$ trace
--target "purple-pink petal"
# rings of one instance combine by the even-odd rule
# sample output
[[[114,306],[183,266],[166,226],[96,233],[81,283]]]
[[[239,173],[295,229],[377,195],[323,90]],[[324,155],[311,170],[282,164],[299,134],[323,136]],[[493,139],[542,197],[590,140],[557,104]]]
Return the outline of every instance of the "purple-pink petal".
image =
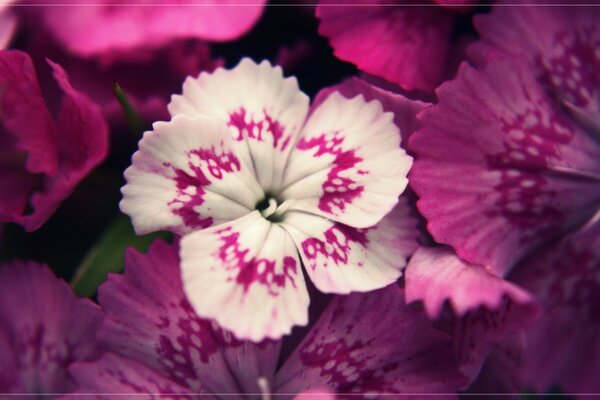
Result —
[[[99,108],[86,97],[71,86],[64,69],[48,60],[53,72],[53,76],[64,95],[57,116],[51,115],[41,94],[31,59],[25,53],[18,51],[1,51],[0,56],[0,80],[3,90],[0,100],[2,109],[0,136],[2,160],[0,165],[1,187],[12,187],[13,196],[4,196],[0,203],[0,220],[20,223],[28,231],[38,229],[90,171],[105,158],[108,147],[108,128]],[[28,206],[33,211],[27,212]]]
[[[74,388],[73,382],[66,369],[74,362],[95,359],[103,348],[94,336],[102,321],[102,315],[98,307],[88,300],[77,299],[66,283],[57,279],[47,267],[34,263],[16,262],[10,265],[1,265],[0,270],[0,393],[29,393],[33,394],[56,393],[66,393]]]
[[[596,222],[566,236],[562,240],[550,243],[538,252],[525,260],[511,275],[512,279],[537,296],[544,312],[539,319],[527,332],[528,353],[525,374],[525,383],[541,391],[547,391],[557,384],[567,393],[594,393],[600,391],[600,385],[596,375],[600,367],[600,286],[598,278],[600,272],[600,223]]]
[[[428,229],[437,241],[452,245],[461,257],[473,263],[489,266],[498,274],[504,274],[513,267],[515,262],[541,243],[570,228],[586,222],[595,212],[600,200],[598,177],[600,173],[600,148],[593,138],[559,109],[522,59],[498,59],[480,72],[464,64],[455,80],[442,85],[438,91],[439,103],[421,113],[422,128],[412,136],[409,146],[419,157],[410,175],[412,186],[420,198],[417,205],[428,221]]]
[[[499,277],[484,267],[466,262],[457,257],[454,251],[447,247],[426,248],[422,246],[412,257],[406,269],[405,277],[407,302],[422,301],[428,313],[431,318],[438,318],[441,314],[444,305],[447,300],[457,316],[464,316],[468,311],[475,310],[482,306],[492,310],[499,309],[506,297],[513,303],[513,312],[520,313],[531,316],[536,314],[536,308],[534,300],[530,294],[517,286]]]
[[[276,378],[276,390],[285,393],[295,393],[312,388],[326,386],[340,393],[402,393],[410,397],[425,393],[454,393],[465,383],[464,377],[460,375],[452,355],[451,340],[449,336],[433,328],[428,318],[420,310],[405,305],[403,292],[396,284],[368,294],[355,294],[334,298],[309,334],[284,364]]]

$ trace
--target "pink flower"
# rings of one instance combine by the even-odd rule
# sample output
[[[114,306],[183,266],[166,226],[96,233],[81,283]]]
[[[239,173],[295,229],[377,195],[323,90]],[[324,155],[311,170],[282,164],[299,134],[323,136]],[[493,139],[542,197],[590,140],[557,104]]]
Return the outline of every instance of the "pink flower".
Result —
[[[68,6],[56,6],[51,4],[34,10],[39,12],[43,24],[54,37],[73,53],[85,57],[112,52],[126,52],[132,49],[156,49],[175,39],[195,38],[211,41],[224,41],[237,39],[250,29],[262,14],[264,1],[260,0],[222,0],[218,2],[211,1],[183,0],[176,2],[151,2],[113,1],[109,4],[89,6],[88,1],[72,0]]]
[[[99,307],[88,300],[77,299],[65,282],[57,280],[46,266],[33,263],[16,262],[10,265],[1,265],[0,270],[0,393],[8,396],[12,393],[36,395],[70,392],[75,386],[67,370],[73,362],[91,360],[100,355],[103,346],[96,340],[94,333],[101,325],[102,317]]]
[[[434,329],[426,316],[420,310],[406,306],[402,289],[394,284],[373,293],[335,297],[291,355],[282,360],[282,342],[267,340],[257,343],[237,340],[230,332],[221,329],[213,322],[198,317],[187,300],[180,277],[177,246],[158,241],[153,244],[145,256],[131,250],[127,253],[125,274],[111,276],[99,289],[99,301],[106,313],[105,323],[98,334],[110,350],[98,361],[77,364],[70,369],[79,387],[77,393],[95,393],[99,397],[110,393],[135,394],[171,394],[186,398],[201,398],[215,394],[234,395],[269,393],[292,396],[298,393],[319,394],[335,392],[344,393],[404,393],[411,399],[421,393],[453,393],[466,381],[457,371],[452,355],[450,336]]]
[[[170,122],[156,122],[152,132],[146,132],[125,175],[128,183],[122,190],[121,210],[132,217],[133,225],[139,234],[160,230],[169,230],[182,235],[181,252],[184,288],[193,307],[200,316],[214,319],[240,337],[258,341],[266,337],[277,338],[290,332],[292,325],[306,325],[309,299],[300,265],[301,258],[308,275],[319,290],[328,293],[345,293],[378,289],[397,281],[407,256],[415,249],[415,228],[403,201],[392,211],[407,183],[406,175],[413,161],[400,147],[400,134],[393,122],[393,114],[384,112],[378,100],[367,102],[361,95],[348,99],[335,91],[309,112],[309,98],[301,92],[294,78],[284,78],[281,69],[264,62],[258,65],[246,58],[232,71],[221,69],[186,80],[182,95],[173,96],[168,108],[173,117]]]
[[[60,66],[49,61],[55,79],[63,94],[58,115],[52,116],[41,94],[31,59],[23,51],[0,51],[0,190],[4,195],[0,197],[0,222],[18,222],[28,231],[38,229],[89,172],[104,159],[107,151],[108,130],[99,108],[86,97],[71,87],[65,72]]]
[[[416,90],[431,92],[444,80],[453,75],[456,69],[458,56],[462,51],[466,37],[457,38],[453,36],[456,22],[461,15],[445,7],[426,4],[419,6],[398,4],[398,2],[386,1],[351,2],[342,5],[327,1],[320,1],[316,14],[320,20],[319,33],[328,38],[336,56],[341,59],[353,63],[363,71],[385,79],[409,91]],[[448,1],[449,6],[453,1]]]
[[[598,382],[590,371],[597,371],[600,348],[599,282],[598,223],[600,212],[600,30],[597,23],[600,14],[596,8],[568,7],[498,7],[489,15],[475,20],[483,39],[470,51],[480,70],[462,64],[456,80],[442,85],[438,91],[439,103],[421,114],[422,129],[411,137],[410,146],[419,158],[411,174],[412,186],[420,197],[418,206],[428,221],[429,230],[437,241],[453,246],[461,258],[484,267],[496,276],[506,276],[531,292],[545,309],[541,318],[527,333],[529,351],[523,373],[525,383],[543,391],[557,384],[570,393],[599,391]]]

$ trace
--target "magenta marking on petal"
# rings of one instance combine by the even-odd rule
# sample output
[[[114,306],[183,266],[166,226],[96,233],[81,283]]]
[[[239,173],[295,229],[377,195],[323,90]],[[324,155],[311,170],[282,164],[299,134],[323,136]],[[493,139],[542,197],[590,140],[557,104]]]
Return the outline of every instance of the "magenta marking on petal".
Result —
[[[341,390],[348,389],[353,392],[359,391],[364,392],[372,388],[378,391],[390,385],[384,378],[387,372],[398,367],[397,363],[387,364],[377,370],[367,367],[370,361],[376,357],[369,348],[375,341],[375,338],[365,342],[356,338],[351,344],[344,338],[340,338],[334,341],[326,342],[322,333],[317,330],[300,350],[300,359],[305,366],[311,368],[317,368],[321,377],[329,384]],[[348,324],[345,330],[346,336],[351,333],[355,326]],[[334,314],[343,312],[343,310],[335,310]]]
[[[596,33],[596,29],[588,26],[577,31],[559,32],[554,39],[554,54],[540,59],[540,64],[545,73],[545,82],[560,99],[568,102],[578,107],[585,108],[594,100],[593,95],[599,84],[598,68],[600,64],[600,38]]]
[[[205,191],[203,188],[211,185],[212,182],[223,179],[225,174],[240,171],[241,167],[240,161],[233,153],[223,151],[218,154],[214,146],[209,149],[199,149],[193,150],[188,153],[188,157],[189,161],[188,166],[193,172],[193,176],[184,171],[173,167],[169,164],[164,165],[173,168],[175,175],[174,179],[176,183],[177,193],[177,197],[169,203],[174,214],[180,217],[185,225],[194,229],[203,229],[213,224],[213,219],[210,217],[203,218],[194,208],[203,204]],[[206,175],[203,170],[209,171]]]
[[[327,180],[322,184],[323,194],[320,198],[318,206],[320,210],[332,214],[336,214],[345,210],[346,205],[350,204],[363,193],[364,187],[351,178],[343,177],[342,173],[346,171],[351,170],[364,159],[357,156],[354,150],[342,150],[342,144],[344,140],[339,131],[337,131],[327,134],[322,134],[309,140],[301,139],[296,147],[300,150],[306,150],[317,148],[315,157],[319,157],[325,154],[330,154],[335,156],[332,167],[327,176]],[[360,175],[368,174],[368,171],[360,170],[354,171]]]
[[[248,259],[249,249],[243,249],[239,242],[240,233],[233,231],[230,226],[217,232],[220,236],[221,246],[216,254],[221,261],[223,266],[228,270],[238,270],[235,282],[244,286],[244,292],[247,292],[250,286],[255,283],[263,285],[267,287],[270,295],[275,296],[279,294],[278,288],[284,288],[288,279],[291,286],[296,287],[294,276],[298,273],[298,268],[296,260],[292,257],[286,256],[283,259],[283,271],[280,273],[276,272],[276,268],[277,264],[276,260],[252,257]]]
[[[533,239],[532,235],[539,235],[545,225],[552,226],[564,217],[560,210],[552,205],[556,203],[557,193],[549,188],[547,179],[540,174],[527,171],[550,170],[552,161],[560,158],[560,147],[567,144],[575,137],[567,122],[555,113],[549,115],[540,104],[539,108],[526,110],[511,121],[503,121],[503,130],[505,134],[503,151],[487,157],[488,166],[500,171],[500,181],[495,187],[499,196],[496,202],[503,216],[523,229],[523,241]],[[497,211],[491,211],[487,214],[493,217]],[[532,218],[536,220],[535,226],[531,224]]]
[[[303,241],[301,245],[307,260],[310,260],[309,266],[314,270],[318,267],[314,260],[320,255],[332,261],[337,265],[347,265],[350,251],[350,243],[355,242],[367,248],[368,242],[367,233],[370,228],[362,229],[354,228],[335,223],[336,224],[324,232],[325,241],[315,238],[309,238]],[[324,262],[319,264],[319,266],[327,267],[328,263]],[[362,263],[357,266],[362,267]]]
[[[266,139],[262,136],[267,132],[273,137],[273,148],[278,148],[280,142],[284,136],[284,127],[278,121],[274,119],[263,109],[264,117],[258,121],[253,120],[243,107],[238,110],[230,114],[228,126],[237,128],[237,133],[234,137],[235,141],[240,141],[244,139],[252,139],[261,142]],[[284,151],[290,143],[291,137],[289,136],[283,140],[280,151]]]

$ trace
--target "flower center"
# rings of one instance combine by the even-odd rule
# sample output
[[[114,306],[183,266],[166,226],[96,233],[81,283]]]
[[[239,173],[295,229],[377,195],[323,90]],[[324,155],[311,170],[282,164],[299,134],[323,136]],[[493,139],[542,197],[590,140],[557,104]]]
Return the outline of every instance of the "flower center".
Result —
[[[293,200],[286,200],[282,202],[276,197],[272,195],[267,193],[263,200],[259,201],[256,205],[256,210],[260,211],[261,215],[266,219],[272,222],[280,222],[283,220],[283,216],[285,212],[292,204]]]

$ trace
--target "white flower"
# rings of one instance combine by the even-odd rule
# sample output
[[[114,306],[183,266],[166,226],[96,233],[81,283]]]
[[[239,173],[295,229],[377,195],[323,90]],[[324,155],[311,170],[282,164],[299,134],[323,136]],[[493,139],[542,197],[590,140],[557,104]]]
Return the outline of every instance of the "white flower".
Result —
[[[145,133],[133,158],[132,166],[127,169],[121,210],[131,216],[136,232],[142,234],[159,230],[169,230],[183,236],[180,250],[183,287],[190,302],[200,316],[214,319],[241,338],[259,341],[266,337],[275,339],[290,332],[293,325],[307,324],[309,298],[301,268],[300,258],[317,289],[329,293],[345,293],[378,289],[396,281],[406,261],[407,249],[397,243],[409,219],[406,206],[395,210],[396,223],[384,217],[393,209],[407,184],[406,176],[413,160],[400,148],[400,132],[392,121],[392,113],[384,113],[378,101],[366,102],[361,95],[349,100],[335,91],[309,111],[309,98],[299,90],[296,78],[284,78],[281,68],[245,59],[232,70],[221,69],[185,80],[182,95],[173,96],[169,109],[172,121],[155,123],[152,131]]]

